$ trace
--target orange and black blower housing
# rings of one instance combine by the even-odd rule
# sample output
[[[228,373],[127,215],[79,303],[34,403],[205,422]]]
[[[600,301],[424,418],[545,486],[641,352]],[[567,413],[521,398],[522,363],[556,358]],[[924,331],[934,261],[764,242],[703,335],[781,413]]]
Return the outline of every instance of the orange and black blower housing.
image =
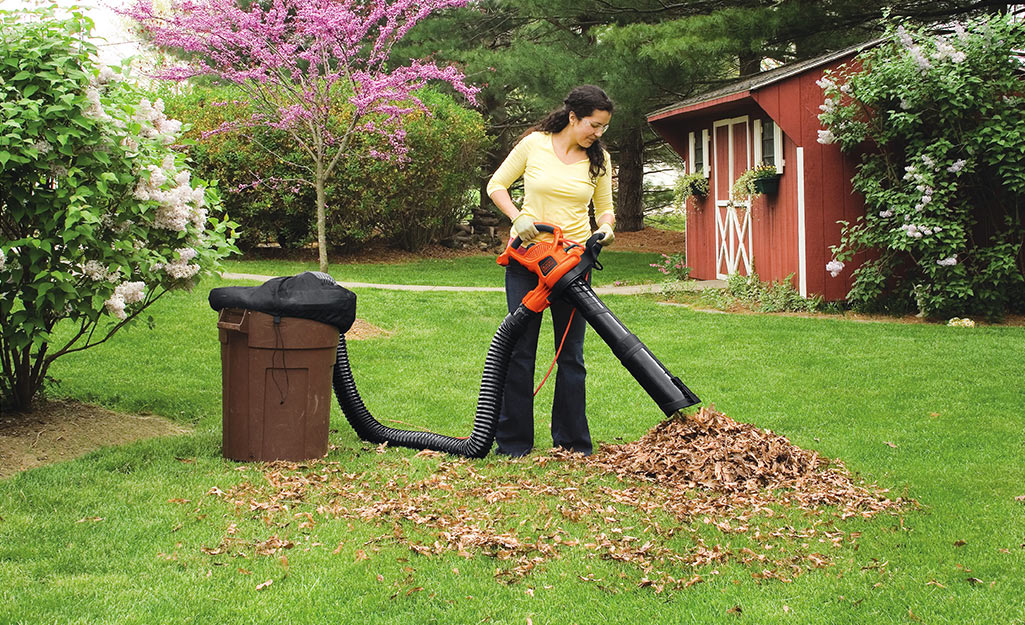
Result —
[[[597,260],[601,247],[601,234],[595,234],[583,245],[562,238],[561,228],[549,224],[537,223],[538,230],[551,233],[554,240],[542,242],[523,248],[519,237],[513,240],[496,262],[506,266],[511,259],[538,274],[539,285],[525,296],[523,304],[536,313],[545,309],[553,298],[559,298],[573,306],[612,350],[619,360],[667,416],[701,401],[678,377],[673,375],[652,353],[611,311],[598,297],[587,282],[586,275],[593,268],[602,269]]]

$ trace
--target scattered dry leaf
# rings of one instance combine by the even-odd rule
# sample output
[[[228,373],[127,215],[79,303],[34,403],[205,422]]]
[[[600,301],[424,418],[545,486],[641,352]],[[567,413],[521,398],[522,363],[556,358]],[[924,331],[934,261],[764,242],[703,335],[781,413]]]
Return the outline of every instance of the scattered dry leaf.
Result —
[[[968,543],[967,542],[963,540],[958,540],[954,542],[954,546],[956,547],[960,547],[964,546]]]
[[[486,556],[496,559],[495,580],[512,585],[573,548],[593,557],[629,564],[644,575],[638,585],[659,593],[687,588],[720,573],[715,568],[730,562],[752,567],[754,579],[789,583],[806,571],[833,566],[830,550],[855,545],[860,533],[840,530],[833,521],[899,511],[908,503],[871,484],[856,481],[841,463],[794,445],[784,437],[732,419],[708,406],[692,416],[675,416],[663,421],[636,442],[603,447],[591,457],[556,449],[525,461],[549,468],[505,476],[481,475],[477,464],[431,451],[418,452],[417,457],[442,459],[428,476],[412,478],[401,464],[410,465],[409,457],[382,459],[400,466],[397,471],[349,472],[341,462],[324,460],[305,463],[279,462],[253,467],[256,477],[228,487],[208,490],[241,515],[263,522],[273,535],[265,540],[243,539],[231,523],[220,546],[203,548],[205,553],[247,557],[276,555],[287,568],[287,559],[279,552],[295,547],[284,531],[308,548],[311,530],[328,521],[342,522],[355,532],[354,523],[375,524],[383,531],[356,550],[355,561],[368,560],[380,543],[406,545],[418,558],[453,553],[464,558]],[[673,538],[699,521],[726,537],[720,543],[695,534],[683,549]],[[794,508],[807,512],[815,521],[797,527],[774,520]],[[742,535],[749,547],[730,547],[731,535]],[[605,582],[590,572],[578,578],[602,587]],[[552,472],[574,471],[572,480],[553,479]],[[528,501],[536,511],[522,516],[515,509]],[[409,578],[395,586],[408,589],[413,583],[412,568],[408,567]],[[655,519],[663,512],[679,520],[676,524]],[[564,519],[576,524],[572,534],[564,528]],[[345,543],[339,542],[332,554],[341,554]],[[621,478],[619,484],[607,479],[610,474]],[[677,578],[666,572],[688,571]]]
[[[269,579],[264,582],[257,585],[256,588],[257,591],[261,591],[273,584],[273,579]]]
[[[899,447],[895,444],[889,441],[883,441],[885,442],[883,443],[892,448],[896,448]]]

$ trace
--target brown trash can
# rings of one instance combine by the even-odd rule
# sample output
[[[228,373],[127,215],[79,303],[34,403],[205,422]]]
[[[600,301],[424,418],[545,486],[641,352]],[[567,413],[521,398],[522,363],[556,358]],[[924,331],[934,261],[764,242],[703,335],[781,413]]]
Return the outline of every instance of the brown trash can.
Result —
[[[337,328],[316,321],[287,317],[279,317],[249,310],[227,308],[221,311],[218,323],[222,365],[223,457],[241,461],[298,461],[325,457],[327,453],[332,375],[339,335]]]

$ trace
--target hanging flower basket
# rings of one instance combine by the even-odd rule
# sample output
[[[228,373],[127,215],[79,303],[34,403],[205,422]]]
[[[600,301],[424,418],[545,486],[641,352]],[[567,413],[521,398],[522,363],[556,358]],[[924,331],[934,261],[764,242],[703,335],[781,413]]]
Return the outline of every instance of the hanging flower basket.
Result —
[[[752,181],[752,185],[756,193],[761,194],[774,194],[778,192],[779,186],[779,182],[781,175],[777,174],[773,176],[758,178]]]
[[[747,201],[753,196],[778,192],[780,175],[774,165],[762,163],[742,173],[734,182],[731,188],[731,199],[735,201]]]

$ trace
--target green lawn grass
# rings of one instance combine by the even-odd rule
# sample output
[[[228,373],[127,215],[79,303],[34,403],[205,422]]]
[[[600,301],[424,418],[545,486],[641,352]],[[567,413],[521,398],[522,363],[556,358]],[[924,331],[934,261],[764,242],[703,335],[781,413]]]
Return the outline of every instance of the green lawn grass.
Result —
[[[391,263],[387,264],[335,262],[329,266],[329,273],[339,281],[378,284],[399,284],[492,287],[502,287],[504,278],[503,269],[497,265],[493,253],[450,259],[428,259],[415,262]],[[657,282],[661,275],[649,265],[660,259],[658,254],[608,250],[601,253],[600,260],[607,269],[593,272],[592,282],[596,286],[610,285],[616,282],[634,284]],[[297,274],[303,271],[317,270],[316,261],[241,260],[224,262],[226,272],[276,276]]]
[[[768,527],[822,523],[858,538],[828,551],[832,564],[785,581],[755,579],[757,570],[734,563],[665,570],[679,579],[701,574],[704,583],[659,594],[638,584],[645,572],[582,549],[563,549],[525,576],[509,575],[515,560],[451,552],[430,556],[415,553],[395,535],[428,545],[440,538],[432,528],[392,516],[365,519],[319,513],[336,501],[332,492],[315,490],[286,502],[288,510],[249,510],[267,488],[264,466],[233,463],[220,458],[220,380],[216,317],[205,301],[214,279],[192,293],[171,293],[155,309],[156,329],[134,328],[105,345],[60,361],[52,373],[64,381],[55,392],[120,410],[153,412],[195,426],[195,434],[97,451],[75,461],[39,468],[0,482],[0,623],[70,623],[538,623],[1025,623],[1025,501],[1025,440],[1025,328],[983,326],[972,329],[760,315],[706,314],[639,296],[605,297],[615,314],[705,401],[736,419],[788,436],[795,444],[843,461],[852,472],[919,503],[901,514],[861,520],[818,519],[787,512]],[[393,334],[350,344],[350,356],[361,393],[374,416],[457,436],[469,431],[485,350],[504,313],[502,293],[413,293],[360,288],[358,316]],[[285,473],[301,476],[326,472],[383,500],[416,489],[420,480],[456,472],[455,484],[514,484],[527,478],[553,487],[578,486],[588,498],[604,483],[569,463],[512,462],[494,457],[461,463],[400,449],[379,450],[358,440],[334,405],[329,461]],[[570,537],[653,523],[678,532],[663,544],[685,551],[695,535],[738,549],[747,544],[743,536],[723,535],[697,518],[689,522],[617,508],[617,522],[574,521],[552,512],[565,501],[546,495],[505,505],[438,490],[434,501],[447,512],[492,515],[495,529],[539,536],[560,526]],[[587,334],[589,420],[596,442],[635,440],[664,417],[595,334]],[[536,438],[542,451],[550,442],[544,410],[552,398],[551,382],[539,394]],[[292,542],[294,547],[261,557],[255,547],[275,536]],[[539,356],[539,376],[553,355],[547,319]],[[214,490],[246,493],[239,508]],[[208,554],[229,543],[235,553]],[[302,528],[308,512],[317,523]]]

